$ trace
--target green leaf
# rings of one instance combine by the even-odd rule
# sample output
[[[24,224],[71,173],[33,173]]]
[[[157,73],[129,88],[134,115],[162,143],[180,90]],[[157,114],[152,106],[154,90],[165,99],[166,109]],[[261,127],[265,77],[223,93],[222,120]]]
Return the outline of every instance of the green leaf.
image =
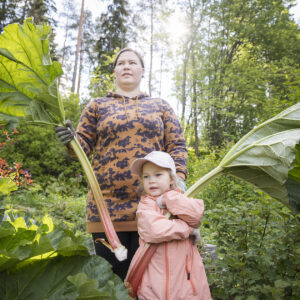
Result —
[[[124,286],[121,280],[118,276],[114,275],[109,264],[103,258],[96,256],[83,257],[79,256],[66,257],[60,257],[44,260],[39,260],[32,263],[32,264],[13,273],[1,272],[0,277],[1,284],[0,287],[0,299],[16,299],[20,300],[31,299],[50,299],[54,300],[59,299],[63,300],[84,299],[117,299],[121,300],[130,299]],[[87,272],[89,266],[94,271],[91,273]],[[104,283],[101,279],[102,275],[107,279]],[[114,285],[113,292],[111,289],[111,281]]]
[[[0,177],[0,195],[1,193],[5,195],[9,194],[13,191],[17,190],[18,188],[17,184],[14,181],[7,177],[3,178]]]
[[[1,221],[0,226],[0,299],[16,299],[20,300],[25,299],[67,299],[129,299],[128,293],[121,279],[112,272],[110,264],[104,259],[98,256],[89,254],[89,250],[85,245],[87,241],[85,237],[76,236],[73,232],[61,227],[54,227],[52,221],[49,217],[44,217],[43,222],[40,226],[34,225],[28,225],[23,218],[17,218],[10,221],[7,216],[7,221]]]
[[[194,195],[212,180],[224,173],[231,175],[251,183],[296,212],[300,213],[300,153],[299,149],[300,137],[300,102],[277,115],[273,118],[261,124],[253,129],[232,147],[222,160],[218,167],[211,171],[192,186],[186,193],[188,195]]]
[[[94,279],[89,279],[85,273],[79,273],[73,276],[68,276],[67,279],[77,287],[78,293],[78,299],[84,299],[89,296],[89,299],[98,299],[101,297],[105,297],[103,296],[109,297],[109,294],[105,292],[100,292],[98,289],[98,281]]]
[[[63,105],[57,89],[57,79],[62,73],[61,65],[57,62],[52,62],[50,56],[49,43],[47,39],[52,29],[47,24],[37,26],[33,24],[31,19],[24,20],[24,25],[12,24],[5,27],[4,33],[0,35],[0,113],[3,120],[5,116],[14,117],[25,117],[34,122],[42,122],[46,124],[64,124],[65,119]]]

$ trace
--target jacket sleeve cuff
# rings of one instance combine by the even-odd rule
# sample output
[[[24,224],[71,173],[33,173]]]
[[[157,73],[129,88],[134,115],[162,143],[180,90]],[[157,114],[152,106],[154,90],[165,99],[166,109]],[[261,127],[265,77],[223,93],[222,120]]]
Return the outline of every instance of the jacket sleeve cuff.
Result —
[[[178,171],[177,171],[176,175],[183,179],[184,180],[186,180],[186,174],[182,172]]]

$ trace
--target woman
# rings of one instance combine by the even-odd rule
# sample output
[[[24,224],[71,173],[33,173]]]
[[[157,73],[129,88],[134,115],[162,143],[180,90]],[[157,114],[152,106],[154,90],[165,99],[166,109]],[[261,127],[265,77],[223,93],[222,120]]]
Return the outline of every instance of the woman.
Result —
[[[130,165],[134,159],[142,157],[155,150],[168,152],[175,161],[177,173],[183,183],[186,178],[186,169],[187,153],[186,144],[181,127],[170,105],[162,99],[149,97],[141,92],[140,83],[144,73],[144,62],[139,53],[132,49],[126,47],[118,53],[114,62],[114,69],[116,92],[111,92],[105,97],[92,100],[85,108],[81,116],[76,132],[77,139],[88,156],[93,154],[92,164],[116,231],[122,244],[128,249],[128,259],[123,262],[118,262],[113,253],[102,244],[94,241],[99,238],[105,238],[104,229],[98,214],[96,205],[90,190],[88,194],[86,207],[87,223],[87,230],[93,237],[96,254],[102,256],[112,264],[114,272],[124,280],[131,260],[138,246],[138,237],[136,219],[136,211],[139,200],[136,192],[139,184],[139,177],[130,173]],[[65,127],[56,129],[57,136],[64,143],[70,142],[75,134],[68,122]]]

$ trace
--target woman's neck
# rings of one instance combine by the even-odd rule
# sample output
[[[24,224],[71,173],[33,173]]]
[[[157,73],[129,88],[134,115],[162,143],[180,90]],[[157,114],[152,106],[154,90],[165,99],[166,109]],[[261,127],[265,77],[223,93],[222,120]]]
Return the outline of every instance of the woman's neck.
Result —
[[[132,98],[141,94],[141,92],[139,88],[132,90],[124,90],[118,87],[117,88],[117,94],[119,94],[126,97]]]

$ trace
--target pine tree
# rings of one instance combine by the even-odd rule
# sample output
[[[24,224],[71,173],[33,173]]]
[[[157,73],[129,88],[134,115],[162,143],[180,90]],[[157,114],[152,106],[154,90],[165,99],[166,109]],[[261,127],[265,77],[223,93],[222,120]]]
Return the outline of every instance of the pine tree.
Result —
[[[98,21],[98,25],[96,29],[96,33],[99,37],[98,42],[97,40],[95,50],[97,54],[97,60],[98,64],[101,68],[101,73],[106,74],[110,74],[114,71],[112,65],[106,65],[106,56],[112,56],[116,48],[123,48],[127,46],[128,42],[127,34],[128,26],[127,19],[129,15],[128,6],[128,0],[113,0],[113,4],[109,5],[107,9],[107,12],[102,14]]]

